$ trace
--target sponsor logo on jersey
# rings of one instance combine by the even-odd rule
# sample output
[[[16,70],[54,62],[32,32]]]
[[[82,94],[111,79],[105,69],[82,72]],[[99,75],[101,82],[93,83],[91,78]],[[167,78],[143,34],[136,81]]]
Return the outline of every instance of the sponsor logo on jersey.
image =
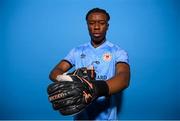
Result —
[[[107,78],[107,76],[105,75],[98,75],[97,78],[97,80],[106,80]]]
[[[111,53],[107,53],[109,52],[103,54],[103,59],[106,63],[107,62],[111,61],[112,57]]]

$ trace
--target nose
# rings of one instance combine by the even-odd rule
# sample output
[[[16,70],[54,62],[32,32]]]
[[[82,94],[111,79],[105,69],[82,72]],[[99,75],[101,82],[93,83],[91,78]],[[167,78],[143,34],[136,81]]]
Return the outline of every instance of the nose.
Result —
[[[97,30],[100,28],[99,24],[97,23],[95,23],[94,29]]]

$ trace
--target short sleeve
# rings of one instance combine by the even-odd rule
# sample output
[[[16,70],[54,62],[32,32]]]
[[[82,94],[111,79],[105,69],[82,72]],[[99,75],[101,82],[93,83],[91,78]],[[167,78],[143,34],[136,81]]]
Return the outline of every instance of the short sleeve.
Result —
[[[115,54],[116,58],[116,61],[115,59],[116,63],[120,62],[124,62],[128,64],[129,64],[129,61],[128,54],[125,50],[121,49],[118,49],[116,52],[116,56]]]
[[[68,61],[73,67],[75,64],[75,48],[71,50],[64,59],[66,61]]]

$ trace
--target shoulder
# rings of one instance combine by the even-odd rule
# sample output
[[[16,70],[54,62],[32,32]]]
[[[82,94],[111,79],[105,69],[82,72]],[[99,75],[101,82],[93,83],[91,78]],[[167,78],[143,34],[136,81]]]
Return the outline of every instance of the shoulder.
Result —
[[[115,44],[111,42],[107,41],[107,44],[114,52],[118,52],[127,53],[126,50],[125,50],[120,46],[117,44]]]
[[[86,43],[82,44],[76,47],[77,50],[81,50],[88,47],[89,45],[89,43]]]
[[[129,63],[129,59],[127,51],[121,48],[119,45],[110,43],[109,45],[111,46],[113,52],[116,62],[116,63],[123,62],[128,64]]]
[[[84,43],[86,44],[82,44],[73,48],[71,51],[76,52],[82,51],[82,50],[86,49],[89,45],[89,43]]]

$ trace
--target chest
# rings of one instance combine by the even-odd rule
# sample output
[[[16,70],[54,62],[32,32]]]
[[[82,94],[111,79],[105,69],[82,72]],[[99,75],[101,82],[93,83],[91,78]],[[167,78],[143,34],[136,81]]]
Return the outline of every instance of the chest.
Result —
[[[106,77],[107,75],[114,73],[115,67],[115,55],[113,51],[108,49],[99,50],[95,51],[90,50],[86,49],[88,50],[84,50],[80,52],[76,55],[76,68],[84,67],[88,67],[93,66],[99,79],[105,79],[109,77]]]

